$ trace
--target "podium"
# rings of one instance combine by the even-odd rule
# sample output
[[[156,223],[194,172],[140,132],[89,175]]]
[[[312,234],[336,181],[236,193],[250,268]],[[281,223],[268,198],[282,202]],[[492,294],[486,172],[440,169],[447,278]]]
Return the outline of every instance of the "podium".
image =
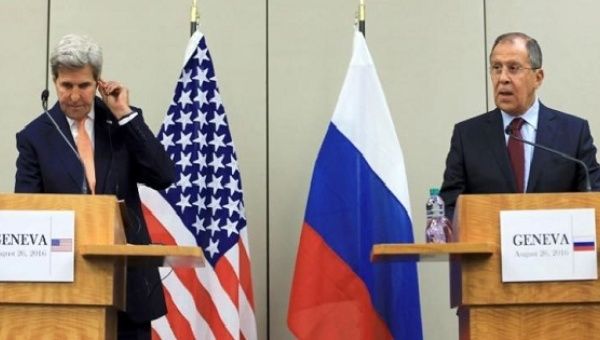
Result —
[[[503,283],[501,275],[500,230],[500,210],[566,209],[583,208],[596,208],[596,233],[600,236],[600,193],[562,193],[558,194],[514,194],[460,195],[455,211],[454,230],[456,242],[447,244],[383,244],[374,246],[372,256],[374,260],[400,256],[448,256],[451,266],[451,306],[458,308],[460,340],[514,340],[518,339],[537,340],[561,340],[600,339],[600,284],[599,280],[571,281]]]
[[[0,282],[0,339],[116,339],[117,310],[125,310],[125,298],[126,264],[133,259],[137,262],[157,262],[162,258],[172,256],[181,259],[188,259],[196,265],[202,264],[202,250],[197,247],[162,246],[148,245],[127,245],[118,203],[114,196],[26,194],[0,194],[0,210],[70,210],[75,212],[74,275],[74,282]]]

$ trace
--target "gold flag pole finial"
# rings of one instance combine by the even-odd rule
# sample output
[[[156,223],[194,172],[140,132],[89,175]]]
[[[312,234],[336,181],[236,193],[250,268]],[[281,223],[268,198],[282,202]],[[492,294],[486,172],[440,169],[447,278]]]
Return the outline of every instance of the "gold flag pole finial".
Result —
[[[362,36],[366,36],[365,28],[365,5],[364,0],[360,0],[358,14],[358,25],[359,31],[364,35]]]
[[[197,0],[193,0],[191,9],[190,24],[190,35],[193,35],[196,30],[197,30],[199,18],[199,14],[197,8]]]

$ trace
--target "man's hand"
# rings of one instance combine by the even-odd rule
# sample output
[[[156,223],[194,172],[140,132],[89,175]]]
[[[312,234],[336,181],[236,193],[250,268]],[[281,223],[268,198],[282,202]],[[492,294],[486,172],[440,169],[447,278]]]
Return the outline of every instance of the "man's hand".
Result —
[[[120,83],[115,81],[105,81],[99,78],[98,83],[98,89],[101,95],[102,99],[111,111],[118,121],[126,115],[132,112],[132,110],[129,105],[129,96],[128,89]]]

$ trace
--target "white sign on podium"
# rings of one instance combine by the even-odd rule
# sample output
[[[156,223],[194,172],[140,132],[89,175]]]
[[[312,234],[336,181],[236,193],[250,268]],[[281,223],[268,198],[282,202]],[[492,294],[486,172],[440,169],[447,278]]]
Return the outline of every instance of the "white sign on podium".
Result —
[[[581,280],[593,280],[598,278],[597,267],[595,209],[557,209],[553,210],[524,210],[500,211],[501,237],[502,279],[505,282],[552,281]]]
[[[27,282],[74,282],[74,211],[35,211],[23,210],[19,211],[7,210],[0,210],[0,281]]]

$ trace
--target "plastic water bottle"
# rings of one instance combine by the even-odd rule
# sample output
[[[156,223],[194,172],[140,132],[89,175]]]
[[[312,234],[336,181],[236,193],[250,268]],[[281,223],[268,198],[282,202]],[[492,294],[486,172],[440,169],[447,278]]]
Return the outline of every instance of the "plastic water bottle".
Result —
[[[452,241],[452,229],[450,221],[445,216],[445,205],[443,200],[439,195],[439,189],[435,188],[430,188],[430,196],[426,204],[426,231],[425,229],[427,243],[444,243]]]

